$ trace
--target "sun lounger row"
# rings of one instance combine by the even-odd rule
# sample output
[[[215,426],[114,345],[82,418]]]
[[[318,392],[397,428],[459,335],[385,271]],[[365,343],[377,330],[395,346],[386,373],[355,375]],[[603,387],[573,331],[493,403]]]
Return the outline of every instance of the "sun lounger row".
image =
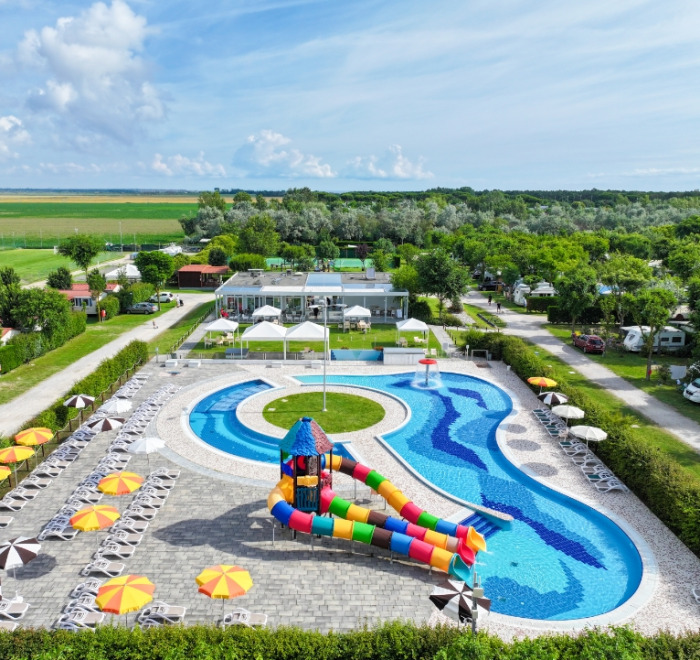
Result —
[[[119,398],[131,398],[138,392],[149,377],[149,374],[137,374],[130,379],[115,392],[113,396]]]
[[[560,445],[565,454],[569,456],[574,464],[581,468],[583,473],[594,487],[601,492],[607,492],[615,490],[627,491],[627,488],[614,474],[588,447],[585,443],[568,440],[561,440]]]
[[[538,420],[552,437],[559,438],[563,438],[567,437],[568,431],[566,424],[559,416],[546,409],[537,409],[532,412]]]

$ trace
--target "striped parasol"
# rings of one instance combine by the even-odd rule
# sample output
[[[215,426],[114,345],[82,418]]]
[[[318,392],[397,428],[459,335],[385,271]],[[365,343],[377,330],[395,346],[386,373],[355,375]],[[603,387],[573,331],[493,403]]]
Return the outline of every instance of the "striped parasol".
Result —
[[[96,603],[101,611],[119,615],[138,610],[153,599],[153,593],[156,587],[147,577],[138,575],[126,575],[111,579],[102,585],[97,591]]]
[[[64,402],[63,406],[79,409],[85,408],[90,406],[94,403],[95,399],[94,397],[84,394],[78,394],[70,397]]]
[[[472,588],[462,581],[450,579],[441,583],[434,588],[429,598],[445,615],[460,623],[466,623],[472,620],[473,595]],[[491,603],[490,599],[484,598],[476,598],[477,604],[485,609],[490,610]]]
[[[0,466],[0,482],[10,477],[12,472],[10,468],[5,466]],[[10,486],[11,484],[11,479],[10,481]]]
[[[97,412],[103,414],[108,415],[121,414],[130,411],[132,408],[132,402],[127,399],[112,398],[106,402],[99,408]]]
[[[538,394],[538,398],[543,401],[546,405],[553,406],[559,405],[566,404],[569,400],[567,396],[559,392],[546,392],[539,395]]]
[[[95,531],[109,527],[120,517],[120,513],[116,508],[106,505],[93,505],[80,510],[70,518],[70,523],[72,527],[81,531]]]
[[[540,395],[542,392],[542,388],[556,387],[558,383],[554,380],[546,377],[531,377],[527,379],[528,384],[529,383],[540,387]]]
[[[112,495],[122,495],[131,493],[140,488],[144,481],[143,477],[133,472],[122,471],[113,473],[108,475],[99,481],[98,488],[101,492]]]
[[[0,463],[7,464],[15,464],[15,478],[16,476],[16,464],[23,461],[28,460],[31,456],[35,455],[35,451],[29,447],[17,446],[11,446],[4,449],[0,450]]]
[[[223,611],[223,600],[235,598],[246,594],[254,584],[248,571],[238,566],[232,565],[217,565],[206,568],[197,576],[196,581],[199,586],[198,591],[214,599],[222,599],[222,613]]]
[[[54,437],[54,433],[51,429],[42,427],[36,427],[32,428],[26,429],[15,435],[15,443],[22,446],[42,446],[42,455],[44,455],[44,449],[43,445],[48,442]]]
[[[94,431],[98,432],[109,431],[116,429],[122,426],[125,420],[123,418],[109,417],[102,417],[95,420],[88,422],[87,426]]]
[[[0,545],[0,568],[7,570],[14,570],[25,565],[34,559],[39,553],[41,546],[36,538],[20,536],[4,542]]]

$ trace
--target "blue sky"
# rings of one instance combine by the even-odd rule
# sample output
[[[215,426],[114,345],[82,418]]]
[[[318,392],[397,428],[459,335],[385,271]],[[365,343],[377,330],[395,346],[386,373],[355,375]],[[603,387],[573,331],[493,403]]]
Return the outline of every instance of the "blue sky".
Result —
[[[577,3],[539,1],[293,0],[111,0],[107,2],[35,0],[0,0],[0,187],[209,189],[219,188],[278,189],[303,186],[327,190],[419,190],[438,186],[511,189],[610,188],[661,190],[700,189],[700,39],[700,2],[677,0],[583,0]]]

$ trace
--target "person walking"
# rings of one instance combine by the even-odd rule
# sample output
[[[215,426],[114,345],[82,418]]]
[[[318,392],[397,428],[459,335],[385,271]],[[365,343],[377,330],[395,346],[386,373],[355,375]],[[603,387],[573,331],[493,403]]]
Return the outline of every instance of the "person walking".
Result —
[[[492,296],[493,295],[489,294],[487,299],[489,307],[492,303]]]
[[[501,302],[499,301],[497,301],[496,305],[496,309],[497,313],[501,313]]]

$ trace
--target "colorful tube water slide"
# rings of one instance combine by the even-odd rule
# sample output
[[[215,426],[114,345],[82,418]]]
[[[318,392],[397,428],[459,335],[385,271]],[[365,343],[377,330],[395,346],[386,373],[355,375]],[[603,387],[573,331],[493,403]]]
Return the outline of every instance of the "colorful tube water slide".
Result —
[[[331,464],[332,469],[348,475],[377,492],[404,520],[358,506],[337,496],[328,485],[321,489],[321,513],[332,513],[336,518],[313,515],[293,507],[294,495],[294,482],[289,464],[283,464],[284,475],[268,496],[267,505],[272,515],[281,523],[298,532],[358,541],[398,553],[440,569],[465,582],[470,581],[471,567],[479,550],[486,550],[486,541],[474,528],[452,523],[432,515],[418,507],[393,484],[377,472],[355,461],[335,455],[325,455],[325,465]],[[297,484],[306,488],[318,485],[317,476],[297,476]]]

